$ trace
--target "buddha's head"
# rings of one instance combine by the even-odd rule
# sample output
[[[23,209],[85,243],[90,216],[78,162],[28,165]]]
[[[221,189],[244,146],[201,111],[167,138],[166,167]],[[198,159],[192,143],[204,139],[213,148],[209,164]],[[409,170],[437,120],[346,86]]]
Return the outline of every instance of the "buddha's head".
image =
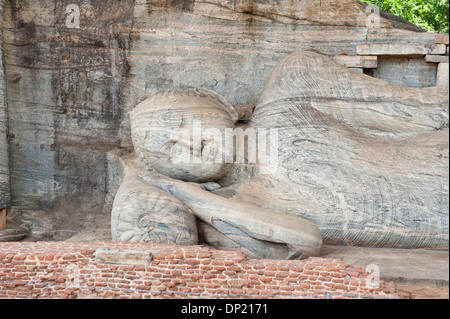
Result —
[[[153,169],[169,177],[191,182],[207,182],[216,181],[225,175],[231,168],[233,155],[225,149],[224,142],[228,129],[234,129],[238,116],[237,112],[223,97],[209,90],[198,89],[194,91],[172,91],[155,95],[139,104],[130,114],[132,138],[135,149],[142,163],[149,169]]]

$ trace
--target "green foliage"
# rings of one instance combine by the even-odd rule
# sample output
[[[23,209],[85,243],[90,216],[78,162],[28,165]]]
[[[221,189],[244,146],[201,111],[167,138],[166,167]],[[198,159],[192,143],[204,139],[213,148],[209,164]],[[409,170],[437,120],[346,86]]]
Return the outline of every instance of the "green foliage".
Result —
[[[449,0],[363,0],[363,2],[376,5],[385,11],[403,18],[422,28],[431,32],[442,33],[449,33]]]

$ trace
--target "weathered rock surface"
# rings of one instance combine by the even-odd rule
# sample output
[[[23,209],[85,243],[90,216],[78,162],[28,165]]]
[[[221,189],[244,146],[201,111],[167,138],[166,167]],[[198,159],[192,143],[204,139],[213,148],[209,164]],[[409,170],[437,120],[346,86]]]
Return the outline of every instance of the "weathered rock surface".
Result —
[[[6,226],[6,228],[2,230],[0,230],[0,242],[8,242],[19,241],[27,237],[30,233],[29,229],[23,226],[13,222],[9,222]]]
[[[214,192],[245,202],[251,202],[261,207],[302,217],[315,223],[322,232],[325,243],[339,244],[412,248],[417,247],[448,247],[449,173],[448,88],[432,88],[414,89],[393,85],[350,70],[327,57],[311,52],[300,52],[288,56],[279,63],[270,77],[250,122],[250,127],[278,128],[279,134],[279,167],[273,175],[256,173],[230,187],[222,188]]]
[[[0,32],[0,209],[12,206],[11,205],[9,166],[8,137],[7,103],[6,96],[6,85],[5,81],[6,79],[4,66],[3,43],[2,32]],[[5,0],[0,0],[0,25],[2,25]]]

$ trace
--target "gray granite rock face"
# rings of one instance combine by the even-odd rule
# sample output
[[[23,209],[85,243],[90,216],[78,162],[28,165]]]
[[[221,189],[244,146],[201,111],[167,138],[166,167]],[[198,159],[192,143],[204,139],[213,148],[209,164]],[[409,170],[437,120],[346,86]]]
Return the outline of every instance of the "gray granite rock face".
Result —
[[[12,206],[11,205],[10,182],[9,167],[8,126],[7,111],[6,88],[6,81],[4,65],[3,44],[2,32],[0,32],[0,209]],[[0,26],[3,20],[3,16],[5,1],[3,0],[0,3]]]

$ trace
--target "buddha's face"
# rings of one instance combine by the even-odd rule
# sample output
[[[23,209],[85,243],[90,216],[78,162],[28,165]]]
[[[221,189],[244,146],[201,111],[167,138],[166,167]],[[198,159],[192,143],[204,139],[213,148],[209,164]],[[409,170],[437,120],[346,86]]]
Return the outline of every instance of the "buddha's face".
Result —
[[[228,152],[224,145],[227,133],[234,128],[234,122],[226,111],[219,105],[206,98],[195,95],[185,95],[172,93],[162,97],[151,99],[132,114],[132,128],[133,142],[140,159],[148,168],[152,168],[159,172],[171,177],[192,182],[205,182],[218,180],[226,174],[231,167],[233,161],[232,156],[233,150]]]

